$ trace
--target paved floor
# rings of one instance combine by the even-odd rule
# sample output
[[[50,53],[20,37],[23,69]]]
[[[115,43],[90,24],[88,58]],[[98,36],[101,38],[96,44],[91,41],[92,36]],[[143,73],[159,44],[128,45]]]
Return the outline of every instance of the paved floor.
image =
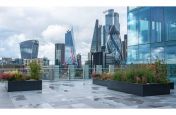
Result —
[[[84,81],[59,81],[55,82],[43,81],[43,90],[41,91],[32,91],[16,92],[12,92],[8,93],[5,89],[4,87],[5,83],[0,83],[0,108],[168,108],[176,108],[176,89],[171,91],[170,95],[153,96],[145,97],[141,97],[133,95],[115,91],[109,90],[105,87],[96,85],[93,85],[91,80],[88,80]]]

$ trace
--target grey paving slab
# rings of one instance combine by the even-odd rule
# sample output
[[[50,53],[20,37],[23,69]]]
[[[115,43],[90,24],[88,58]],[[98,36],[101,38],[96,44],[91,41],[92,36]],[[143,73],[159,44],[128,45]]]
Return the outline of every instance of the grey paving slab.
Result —
[[[142,97],[129,94],[121,92],[110,90],[109,91],[106,87],[97,85],[93,85],[91,80],[80,80],[78,81],[57,81],[53,82],[49,81],[43,81],[43,87],[42,91],[31,91],[7,92],[5,88],[5,84],[2,82],[0,82],[0,108],[57,108],[68,108],[72,109],[79,108],[112,108],[116,109],[121,108],[163,108],[161,109],[168,108],[166,109],[172,108],[176,108],[176,89],[172,90],[170,95],[151,96],[147,97]]]

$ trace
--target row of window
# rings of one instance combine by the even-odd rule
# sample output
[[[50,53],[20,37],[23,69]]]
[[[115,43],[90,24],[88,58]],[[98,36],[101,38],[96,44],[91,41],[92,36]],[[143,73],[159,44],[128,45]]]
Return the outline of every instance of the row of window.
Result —
[[[151,43],[160,42],[165,41],[176,40],[176,11],[176,7],[166,7],[162,8],[158,7],[153,7],[149,8],[145,8],[139,9],[137,11],[129,12],[128,15],[128,38],[129,38],[128,42],[128,46],[133,45]]]
[[[176,46],[169,46],[165,47],[161,46],[158,47],[152,46],[149,44],[145,45],[141,45],[131,46],[128,47],[128,59],[127,63],[129,64],[134,63],[151,63],[155,61],[156,59],[165,60],[166,63],[169,64],[176,64]]]

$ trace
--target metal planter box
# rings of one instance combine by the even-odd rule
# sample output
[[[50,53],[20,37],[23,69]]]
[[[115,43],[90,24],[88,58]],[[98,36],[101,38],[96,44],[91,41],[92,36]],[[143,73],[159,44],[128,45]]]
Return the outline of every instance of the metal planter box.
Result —
[[[110,80],[108,84],[108,89],[114,90],[127,93],[136,95],[141,96],[150,96],[161,95],[170,94],[170,84],[143,84],[129,83],[120,81]]]
[[[170,89],[174,89],[174,82],[170,82],[169,85],[170,83]]]
[[[38,90],[42,90],[42,80],[28,80],[24,81],[7,81],[6,84],[6,88],[8,92],[19,91],[25,91]]]
[[[93,84],[98,85],[104,86],[108,86],[108,81],[110,80],[103,80],[93,79]]]

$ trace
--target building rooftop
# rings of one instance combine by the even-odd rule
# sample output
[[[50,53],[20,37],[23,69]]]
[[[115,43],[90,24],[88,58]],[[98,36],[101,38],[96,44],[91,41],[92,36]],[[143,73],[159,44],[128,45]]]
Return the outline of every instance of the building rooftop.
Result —
[[[43,81],[43,90],[41,91],[32,91],[12,92],[8,92],[5,90],[4,83],[0,82],[0,108],[176,108],[176,89],[172,90],[170,95],[150,96],[146,97],[142,97],[116,91],[109,90],[105,87],[96,85],[93,85],[91,80],[80,80],[78,81],[58,81],[54,82],[48,81]]]

